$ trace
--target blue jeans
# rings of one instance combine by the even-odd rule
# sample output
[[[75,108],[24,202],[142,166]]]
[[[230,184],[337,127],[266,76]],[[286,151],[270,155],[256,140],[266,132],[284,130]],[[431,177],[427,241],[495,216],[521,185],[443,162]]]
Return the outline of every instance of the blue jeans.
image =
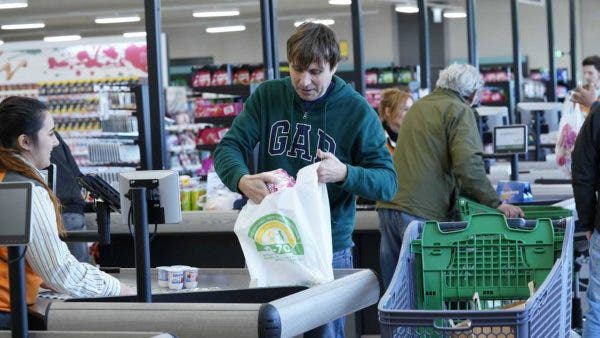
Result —
[[[592,234],[590,241],[589,253],[590,257],[589,266],[589,271],[590,277],[587,292],[587,296],[589,307],[585,315],[585,320],[584,324],[583,337],[600,337],[600,234],[596,229]]]
[[[426,221],[416,216],[394,209],[381,208],[377,210],[380,222],[381,241],[380,242],[380,265],[382,277],[385,289],[387,289],[392,279],[398,260],[402,244],[403,236],[405,230],[409,223],[413,221]]]
[[[85,230],[85,218],[83,214],[73,213],[63,213],[62,215],[64,226],[67,231]],[[87,263],[91,263],[91,259],[90,257],[87,243],[81,242],[68,242],[67,245],[71,253],[78,261]]]
[[[310,331],[304,334],[305,338],[311,337],[332,338],[345,338],[345,317],[341,317],[316,329]],[[332,265],[334,269],[349,269],[353,268],[352,248],[347,248],[333,253],[333,258]]]

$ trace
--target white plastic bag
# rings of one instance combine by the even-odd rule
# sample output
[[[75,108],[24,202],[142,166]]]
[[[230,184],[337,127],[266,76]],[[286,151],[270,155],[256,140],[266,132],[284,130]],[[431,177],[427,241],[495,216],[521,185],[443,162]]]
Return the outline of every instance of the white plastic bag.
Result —
[[[251,201],[242,209],[236,221],[234,229],[242,248],[253,285],[262,286],[302,285],[309,286],[333,280],[332,257],[332,244],[329,203],[326,185],[318,182],[316,171],[320,163],[316,163],[300,169],[294,186],[267,195],[261,203],[257,205]]]
[[[581,111],[579,104],[571,102],[571,95],[569,94],[565,99],[562,111],[562,115],[560,120],[557,140],[555,148],[556,160],[558,166],[570,179],[571,175],[571,156],[575,143],[577,135],[585,119],[585,117]]]

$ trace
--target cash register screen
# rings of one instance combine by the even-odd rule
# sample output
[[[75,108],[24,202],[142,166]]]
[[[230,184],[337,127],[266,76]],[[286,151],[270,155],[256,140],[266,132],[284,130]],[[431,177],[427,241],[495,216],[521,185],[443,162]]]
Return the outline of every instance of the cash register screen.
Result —
[[[5,246],[28,244],[30,240],[31,204],[33,184],[28,182],[20,182],[14,183],[0,183],[0,213],[2,220],[0,228],[0,245]]]

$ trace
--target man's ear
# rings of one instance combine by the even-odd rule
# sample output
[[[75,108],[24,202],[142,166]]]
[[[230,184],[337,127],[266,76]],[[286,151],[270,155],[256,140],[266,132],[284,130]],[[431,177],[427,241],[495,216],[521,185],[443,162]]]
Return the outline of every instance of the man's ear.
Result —
[[[30,137],[24,134],[21,134],[17,139],[17,147],[22,150],[31,150],[32,146],[33,148],[33,143]]]

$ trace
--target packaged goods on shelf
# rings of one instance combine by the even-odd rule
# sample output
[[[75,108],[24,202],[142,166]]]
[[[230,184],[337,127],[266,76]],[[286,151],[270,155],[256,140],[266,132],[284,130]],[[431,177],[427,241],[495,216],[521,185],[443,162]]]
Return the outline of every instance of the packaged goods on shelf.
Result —
[[[190,177],[186,175],[181,175],[179,179],[180,183],[180,189],[181,211],[189,211],[202,210],[204,205],[206,202],[206,197],[207,187],[206,182],[202,182],[197,178]]]
[[[259,83],[265,81],[264,70],[264,66],[260,64],[252,65],[245,64],[239,65],[224,64],[222,65],[207,65],[199,67],[194,67],[192,70],[192,74],[190,83],[191,87],[225,86],[230,85],[248,85],[254,83]]]
[[[196,100],[195,111],[195,117],[199,118],[202,117],[213,117],[232,116],[236,116],[240,114],[243,109],[243,102],[215,103],[208,100],[199,99],[201,100]]]
[[[377,68],[370,68],[366,70],[365,77],[365,83],[366,85],[370,85],[377,84],[378,82],[378,72]]]
[[[229,129],[225,127],[216,127],[212,128],[206,128],[200,131],[199,131],[198,135],[195,142],[199,145],[213,145],[219,143],[220,141],[225,135]]]

